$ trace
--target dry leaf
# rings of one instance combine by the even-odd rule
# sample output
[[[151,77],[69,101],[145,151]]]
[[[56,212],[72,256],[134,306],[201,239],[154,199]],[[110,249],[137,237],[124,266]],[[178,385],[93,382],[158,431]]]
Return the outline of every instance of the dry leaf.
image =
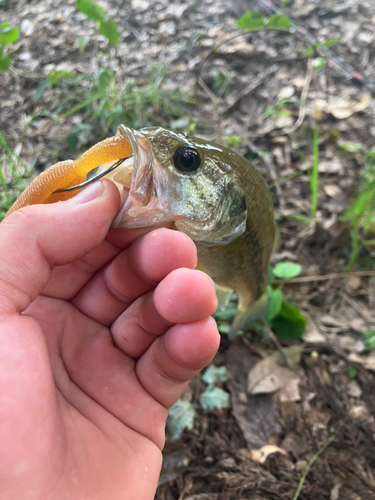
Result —
[[[294,95],[295,91],[293,87],[291,86],[284,86],[279,93],[278,98],[280,100],[284,99],[288,99],[292,97]]]
[[[326,338],[318,329],[311,317],[305,314],[306,320],[306,328],[304,333],[302,337],[303,341],[309,343],[325,343],[327,339]]]
[[[356,398],[360,398],[362,394],[362,391],[360,387],[356,381],[355,380],[351,380],[348,385],[347,391],[349,396]]]
[[[315,119],[319,121],[323,119],[325,113],[332,114],[335,118],[340,119],[344,119],[348,118],[354,114],[364,110],[368,107],[371,101],[371,93],[367,92],[363,97],[360,102],[343,98],[338,99],[334,101],[328,103],[324,100],[317,99],[314,103],[313,116]]]
[[[321,322],[326,326],[331,327],[346,328],[344,329],[349,328],[348,322],[344,320],[340,320],[332,316],[328,315],[325,315],[321,317]]]
[[[301,400],[301,398],[299,390],[299,386],[300,380],[296,378],[293,378],[290,382],[280,389],[280,390],[278,394],[279,401],[283,403],[286,402],[296,402]]]
[[[344,119],[348,118],[354,114],[364,110],[369,106],[371,99],[371,93],[369,92],[365,94],[360,102],[345,100],[347,99],[340,99],[333,101],[328,104],[325,111],[331,114],[336,118],[339,119]]]
[[[341,483],[337,483],[333,488],[331,491],[330,498],[330,500],[339,500],[339,491],[342,485]]]
[[[329,197],[336,198],[340,198],[343,196],[343,192],[340,187],[334,184],[329,184],[331,185],[327,185],[323,186],[323,188],[325,192]]]
[[[348,357],[348,360],[352,362],[361,364],[363,366],[367,369],[375,372],[375,352],[372,352],[368,355],[360,355],[355,352],[351,352]]]
[[[247,389],[248,393],[253,395],[258,394],[268,394],[276,391],[296,377],[295,372],[291,369],[282,365],[283,361],[280,352],[275,352],[275,353],[267,357],[260,361],[249,371],[247,381]],[[296,368],[299,363],[303,345],[296,345],[283,349],[284,354],[288,358],[292,368]]]
[[[284,456],[288,456],[287,452],[277,446],[273,445],[266,445],[261,448],[262,449],[254,450],[250,450],[250,457],[252,460],[257,462],[263,464],[265,463],[269,455],[276,453],[280,453],[284,455]]]

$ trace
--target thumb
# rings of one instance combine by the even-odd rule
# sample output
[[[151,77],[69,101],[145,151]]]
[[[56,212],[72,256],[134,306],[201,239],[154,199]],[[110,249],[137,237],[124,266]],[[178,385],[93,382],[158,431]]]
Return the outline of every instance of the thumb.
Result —
[[[63,265],[80,258],[101,243],[107,233],[112,221],[120,208],[120,196],[117,188],[111,181],[103,180],[92,185],[79,193],[76,197],[66,201],[53,204],[28,206],[13,213],[0,224],[0,315],[21,312],[26,309],[48,282],[52,270],[55,265]]]

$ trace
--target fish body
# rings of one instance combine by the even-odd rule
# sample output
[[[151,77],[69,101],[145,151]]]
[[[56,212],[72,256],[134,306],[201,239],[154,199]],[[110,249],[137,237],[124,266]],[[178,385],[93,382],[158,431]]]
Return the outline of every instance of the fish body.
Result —
[[[120,125],[116,136],[94,146],[96,152],[87,151],[85,163],[78,159],[80,180],[86,163],[88,172],[93,166],[117,160],[126,156],[127,160],[107,176],[118,185],[122,198],[122,208],[112,224],[116,228],[130,228],[161,225],[172,221],[175,228],[189,235],[197,246],[199,267],[212,277],[217,286],[219,298],[223,304],[233,289],[237,291],[240,299],[239,310],[231,329],[231,337],[249,320],[262,314],[267,304],[266,292],[269,260],[273,249],[276,231],[270,193],[262,176],[248,160],[223,146],[156,127],[142,129],[138,131]],[[58,195],[51,192],[50,196],[40,202],[55,202]],[[27,192],[21,201],[12,211],[27,203]],[[69,167],[69,173],[76,167],[74,161]],[[60,179],[58,189],[64,184],[64,179]],[[54,177],[58,176],[59,170],[55,167]],[[70,175],[69,185],[75,184]],[[36,203],[34,193],[32,203]],[[28,188],[37,182],[38,177]]]

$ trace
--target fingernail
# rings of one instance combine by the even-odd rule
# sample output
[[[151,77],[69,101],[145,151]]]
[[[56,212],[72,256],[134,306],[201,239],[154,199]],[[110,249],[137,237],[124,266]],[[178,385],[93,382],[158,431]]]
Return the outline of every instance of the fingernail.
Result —
[[[105,185],[100,181],[91,185],[84,189],[77,195],[73,198],[76,203],[83,204],[92,201],[102,195],[105,191]]]

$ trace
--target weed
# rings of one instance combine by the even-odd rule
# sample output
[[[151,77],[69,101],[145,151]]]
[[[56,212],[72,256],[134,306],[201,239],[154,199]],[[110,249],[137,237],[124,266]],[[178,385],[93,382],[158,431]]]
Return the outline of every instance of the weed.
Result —
[[[165,88],[167,83],[163,66],[157,66],[152,70],[150,78],[146,84],[141,85],[133,79],[128,79],[121,84],[117,83],[113,74],[109,69],[101,68],[96,74],[74,76],[67,72],[50,72],[41,83],[37,92],[36,99],[41,99],[45,91],[49,89],[53,95],[46,99],[46,104],[39,113],[33,116],[30,122],[48,114],[56,121],[63,122],[74,116],[81,115],[80,124],[73,126],[67,138],[67,142],[70,150],[76,152],[79,143],[86,145],[94,137],[96,142],[108,135],[114,135],[119,124],[125,124],[133,128],[138,128],[158,123],[169,122],[170,117],[180,118],[184,112],[180,103],[185,102],[177,90],[170,91]],[[51,88],[59,83],[60,88],[52,92]]]
[[[7,56],[6,47],[16,42],[19,37],[19,32],[18,28],[12,27],[6,22],[0,24],[0,71],[4,72],[10,67],[11,63],[11,59],[8,54]]]
[[[112,18],[107,18],[106,14],[103,8],[94,2],[90,0],[76,0],[76,8],[90,19],[96,21],[98,28],[100,32],[108,41],[112,46],[117,46],[120,38],[118,30],[116,21]],[[81,37],[79,41],[79,45],[80,51],[83,51],[87,41]]]
[[[370,151],[367,158],[358,193],[342,219],[349,222],[352,236],[352,250],[347,268],[350,269],[354,264],[361,250],[364,245],[369,245],[373,246],[375,243],[374,236],[375,210],[375,149]]]
[[[12,152],[7,143],[5,136],[0,131],[0,183],[1,187],[0,192],[0,221],[3,219],[6,213],[16,199],[26,187],[25,178],[31,177],[29,171],[23,162],[16,154]]]

